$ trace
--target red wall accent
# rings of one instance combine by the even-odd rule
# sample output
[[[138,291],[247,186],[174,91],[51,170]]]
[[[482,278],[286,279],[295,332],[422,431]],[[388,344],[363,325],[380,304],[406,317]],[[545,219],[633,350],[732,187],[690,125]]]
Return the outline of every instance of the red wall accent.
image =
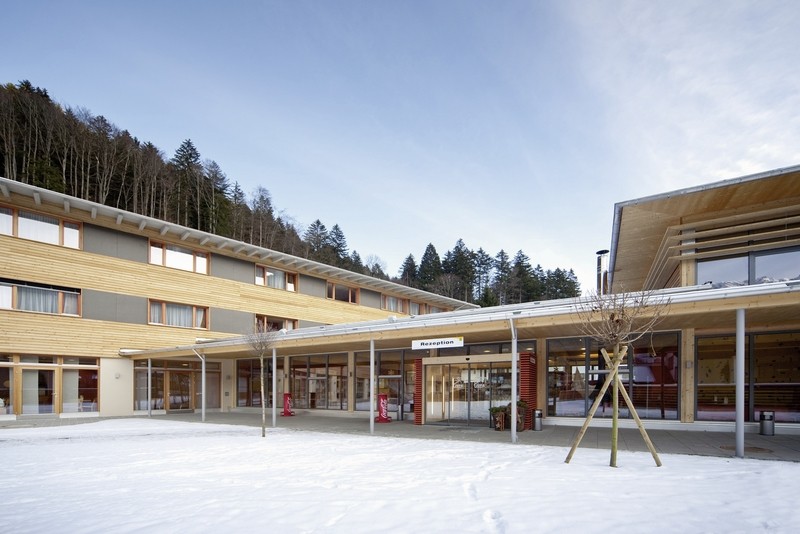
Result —
[[[414,400],[414,425],[422,425],[423,403],[423,370],[422,359],[415,359],[415,382],[413,398]]]

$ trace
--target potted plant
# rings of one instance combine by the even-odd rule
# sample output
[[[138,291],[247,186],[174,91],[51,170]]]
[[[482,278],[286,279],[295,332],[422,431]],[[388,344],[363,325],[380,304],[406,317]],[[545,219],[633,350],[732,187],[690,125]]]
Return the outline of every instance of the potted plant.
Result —
[[[490,415],[490,421],[491,427],[497,431],[501,431],[505,429],[506,409],[505,407],[492,407],[489,409]]]
[[[526,401],[520,399],[517,402],[517,416],[516,427],[518,432],[522,431],[524,430],[524,426],[526,414],[528,409],[528,405]],[[507,420],[507,425],[510,429],[510,423],[512,410],[511,407],[511,402],[505,407],[505,411]]]

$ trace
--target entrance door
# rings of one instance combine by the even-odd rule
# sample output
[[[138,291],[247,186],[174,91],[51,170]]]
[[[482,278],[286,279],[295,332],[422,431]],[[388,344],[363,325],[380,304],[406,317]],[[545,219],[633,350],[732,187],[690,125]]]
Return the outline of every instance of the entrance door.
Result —
[[[192,409],[191,400],[191,372],[175,371],[169,371],[169,410],[185,410]]]
[[[327,398],[328,400],[327,390],[328,382],[326,377],[317,378],[311,377],[308,380],[309,407],[313,409],[316,408],[327,408]]]
[[[50,414],[54,413],[54,381],[55,371],[49,370],[23,369],[22,374],[23,414]]]
[[[469,363],[468,362],[425,366],[426,410],[426,423],[480,425],[489,424],[489,408],[497,406],[504,406],[510,402],[511,394],[510,376],[511,372],[510,364],[505,362],[489,362]]]

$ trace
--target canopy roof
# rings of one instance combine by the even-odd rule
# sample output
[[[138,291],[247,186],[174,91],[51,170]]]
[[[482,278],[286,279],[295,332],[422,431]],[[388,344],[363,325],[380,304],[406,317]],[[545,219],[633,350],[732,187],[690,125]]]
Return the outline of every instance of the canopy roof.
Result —
[[[796,220],[800,218],[800,165],[618,203],[615,208],[609,269],[612,291],[635,291],[669,286],[681,255],[685,259],[687,250],[680,248],[680,235],[688,230],[721,227],[730,228],[732,233],[739,227],[745,232],[753,232],[746,225],[764,221],[763,230],[779,221],[787,227],[780,237],[786,239],[782,246],[793,246],[800,243],[800,231],[796,226]],[[747,248],[740,246],[730,253],[745,252]]]

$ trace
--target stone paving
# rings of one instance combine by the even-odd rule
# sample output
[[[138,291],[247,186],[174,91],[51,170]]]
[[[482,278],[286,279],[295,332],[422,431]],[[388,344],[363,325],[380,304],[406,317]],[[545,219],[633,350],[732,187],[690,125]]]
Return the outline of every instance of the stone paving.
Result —
[[[395,421],[370,425],[368,412],[325,414],[299,409],[294,417],[277,416],[277,427],[306,431],[344,433],[369,436],[372,431],[377,436],[497,443],[511,443],[511,431],[494,431],[487,424],[473,426],[415,425],[409,421]],[[687,430],[683,428],[666,428],[662,425],[652,424],[661,428],[647,428],[647,432],[659,453],[698,455],[735,458],[735,434],[730,425],[719,426],[720,430]],[[760,435],[757,428],[750,424],[745,435],[745,458],[800,462],[800,432],[777,427],[773,436]],[[579,431],[581,421],[556,421],[545,419],[540,431],[525,430],[517,433],[517,444],[523,446],[539,445],[546,446],[570,447]],[[14,420],[0,420],[0,429],[11,428],[89,423],[100,418],[77,418],[25,417]],[[219,424],[233,424],[261,427],[261,414],[255,411],[223,413],[208,411],[205,422]],[[606,421],[597,421],[586,431],[579,448],[610,449],[610,429]],[[619,450],[649,452],[645,443],[637,428],[619,428]],[[187,413],[152,415],[156,419],[171,420],[201,423],[201,414]],[[267,413],[267,427],[272,428],[272,413]]]

